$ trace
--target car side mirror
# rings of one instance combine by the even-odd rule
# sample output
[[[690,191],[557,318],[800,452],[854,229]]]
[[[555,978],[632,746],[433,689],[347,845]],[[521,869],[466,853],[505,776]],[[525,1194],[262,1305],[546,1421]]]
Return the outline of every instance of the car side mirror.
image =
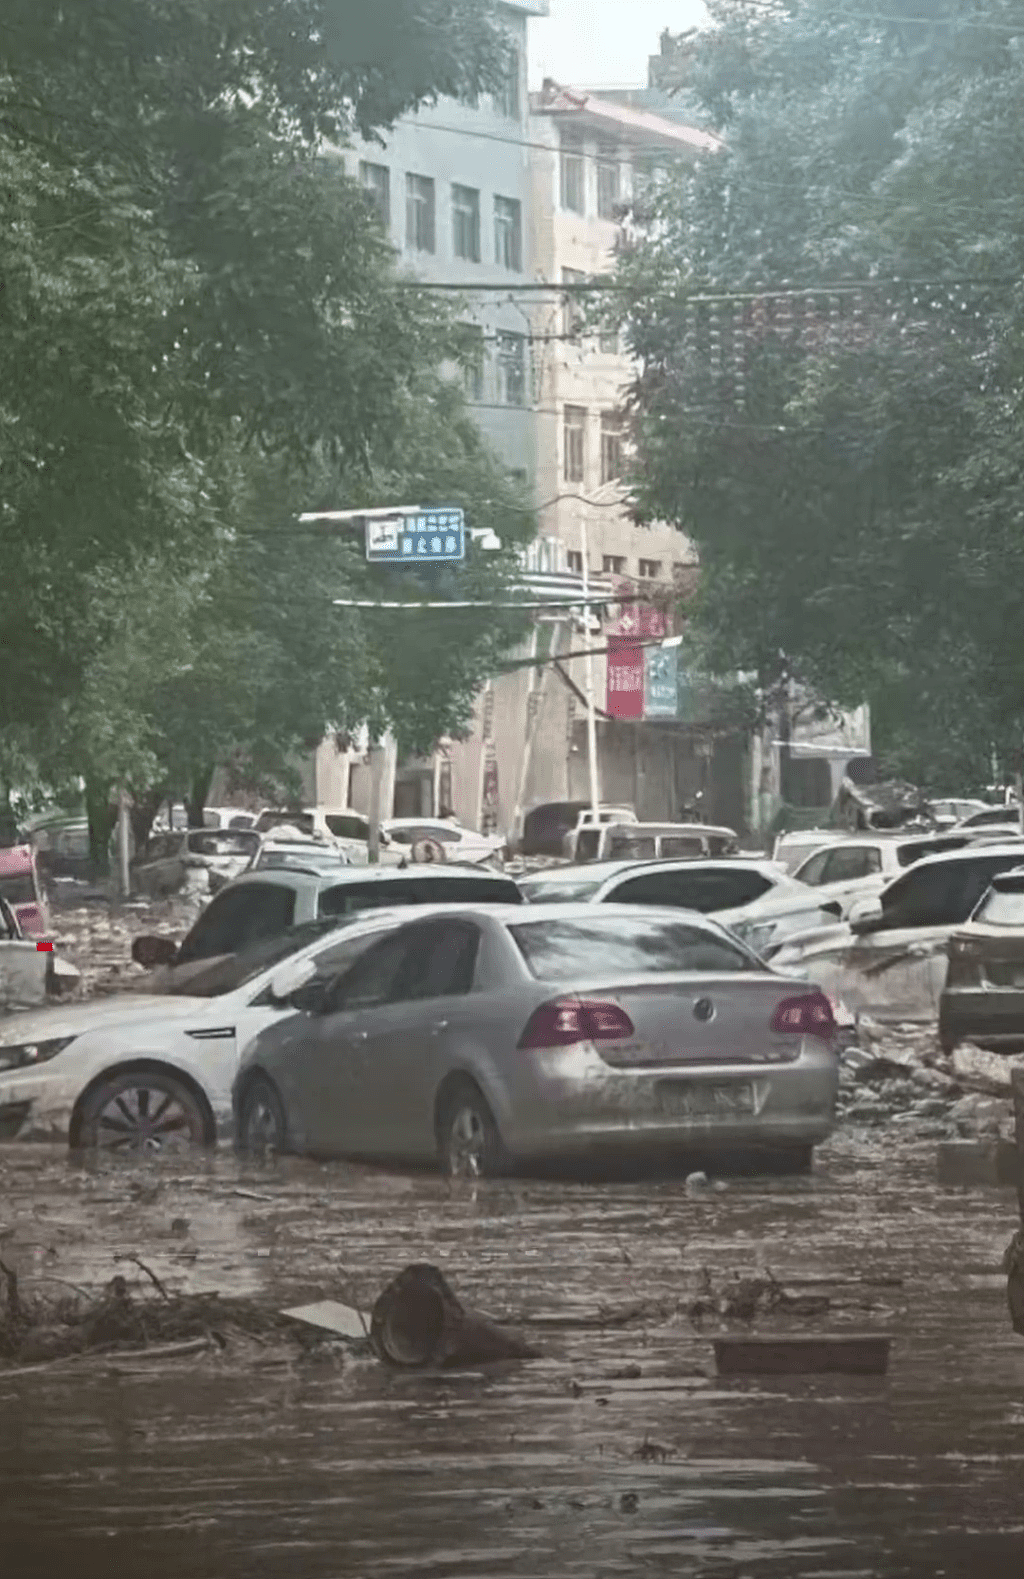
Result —
[[[308,982],[294,991],[288,1000],[295,1010],[311,1015],[320,1014],[325,1001],[328,982],[322,979],[316,979]]]
[[[308,985],[312,984],[316,975],[316,968],[312,959],[303,961],[289,961],[276,971],[270,981],[270,993],[274,1001],[279,1004],[293,1003],[297,994]]]
[[[131,956],[134,962],[148,969],[172,965],[176,960],[178,953],[178,944],[171,938],[154,935],[140,935],[133,940],[131,948]]]

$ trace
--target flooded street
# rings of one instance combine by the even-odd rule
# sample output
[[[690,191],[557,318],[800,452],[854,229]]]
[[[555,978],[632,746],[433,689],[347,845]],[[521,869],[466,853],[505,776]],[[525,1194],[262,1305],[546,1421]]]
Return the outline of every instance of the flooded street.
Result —
[[[433,1261],[467,1304],[528,1327],[545,1358],[477,1374],[394,1374],[372,1360],[308,1358],[266,1341],[231,1342],[222,1353],[116,1367],[96,1356],[0,1379],[0,1535],[14,1575],[104,1574],[161,1576],[508,1575],[521,1579],[624,1574],[821,1576],[1016,1574],[1024,1553],[1024,1346],[1010,1329],[1000,1259],[1017,1219],[1012,1191],[938,1189],[933,1145],[883,1146],[845,1136],[823,1150],[813,1179],[729,1181],[724,1189],[695,1193],[680,1180],[654,1184],[458,1183],[334,1166],[243,1167],[227,1154],[200,1166],[78,1171],[55,1150],[0,1148],[0,1218],[5,1262],[16,1265],[26,1294],[51,1279],[95,1289],[119,1271],[142,1288],[146,1276],[123,1256],[137,1255],[169,1290],[248,1294],[277,1306],[325,1296],[368,1307],[390,1276],[410,1261]],[[831,1312],[802,1325],[894,1334],[888,1378],[717,1379],[710,1334],[723,1329],[714,1317],[697,1329],[685,1311],[708,1268],[714,1284],[767,1268],[792,1291],[829,1294]]]

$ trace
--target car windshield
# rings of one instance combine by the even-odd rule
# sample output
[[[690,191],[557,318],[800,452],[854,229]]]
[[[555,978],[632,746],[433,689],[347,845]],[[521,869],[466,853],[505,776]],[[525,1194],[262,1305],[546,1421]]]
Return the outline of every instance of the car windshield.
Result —
[[[214,998],[238,989],[263,972],[306,947],[324,935],[336,932],[346,925],[345,918],[331,917],[298,926],[285,933],[239,952],[200,962],[197,967],[171,967],[164,981],[147,980],[140,990],[160,995]]]
[[[538,980],[569,982],[597,978],[683,972],[755,972],[766,968],[728,940],[691,924],[649,917],[602,916],[596,912],[593,920],[545,919],[509,927],[510,931],[532,975]]]
[[[593,897],[601,886],[603,878],[574,881],[570,876],[564,879],[552,881],[521,879],[519,883],[520,890],[528,902],[535,904],[586,901]]]
[[[353,914],[372,909],[406,905],[454,903],[458,904],[521,903],[522,895],[510,879],[478,880],[474,878],[420,874],[414,877],[402,878],[391,881],[357,881],[333,888],[320,895],[319,907],[322,914]]]
[[[1024,928],[1024,886],[1013,889],[991,889],[978,908],[973,919],[987,925],[1017,928]]]

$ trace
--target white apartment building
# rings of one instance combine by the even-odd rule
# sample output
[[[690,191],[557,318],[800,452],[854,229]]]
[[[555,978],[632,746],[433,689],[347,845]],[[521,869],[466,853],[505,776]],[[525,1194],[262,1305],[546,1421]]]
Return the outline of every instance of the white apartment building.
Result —
[[[685,538],[674,527],[634,525],[626,511],[621,480],[626,452],[622,405],[635,368],[616,334],[582,332],[587,295],[555,292],[543,297],[534,310],[538,503],[541,507],[541,531],[564,542],[570,568],[582,570],[582,527],[586,527],[590,571],[666,592],[693,568],[696,559]],[[611,99],[549,83],[531,97],[530,141],[533,166],[533,227],[538,277],[557,286],[581,286],[611,272],[621,239],[623,210],[640,182],[670,178],[673,167],[714,153],[721,146],[714,134]]]

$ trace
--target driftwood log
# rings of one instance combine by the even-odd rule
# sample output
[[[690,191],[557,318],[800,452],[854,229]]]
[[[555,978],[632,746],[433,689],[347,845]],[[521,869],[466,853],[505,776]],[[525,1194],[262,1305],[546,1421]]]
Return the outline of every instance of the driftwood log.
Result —
[[[371,1317],[371,1343],[378,1357],[390,1365],[402,1368],[458,1368],[496,1361],[539,1358],[539,1353],[516,1334],[502,1328],[478,1313],[464,1308],[438,1269],[424,1263],[408,1266],[388,1284],[375,1303]]]
[[[1016,1141],[1018,1156],[1018,1200],[1021,1223],[1006,1252],[1005,1265],[1008,1281],[1007,1292],[1012,1324],[1016,1333],[1024,1336],[1024,1069],[1015,1068],[1011,1074],[1015,1114]]]

